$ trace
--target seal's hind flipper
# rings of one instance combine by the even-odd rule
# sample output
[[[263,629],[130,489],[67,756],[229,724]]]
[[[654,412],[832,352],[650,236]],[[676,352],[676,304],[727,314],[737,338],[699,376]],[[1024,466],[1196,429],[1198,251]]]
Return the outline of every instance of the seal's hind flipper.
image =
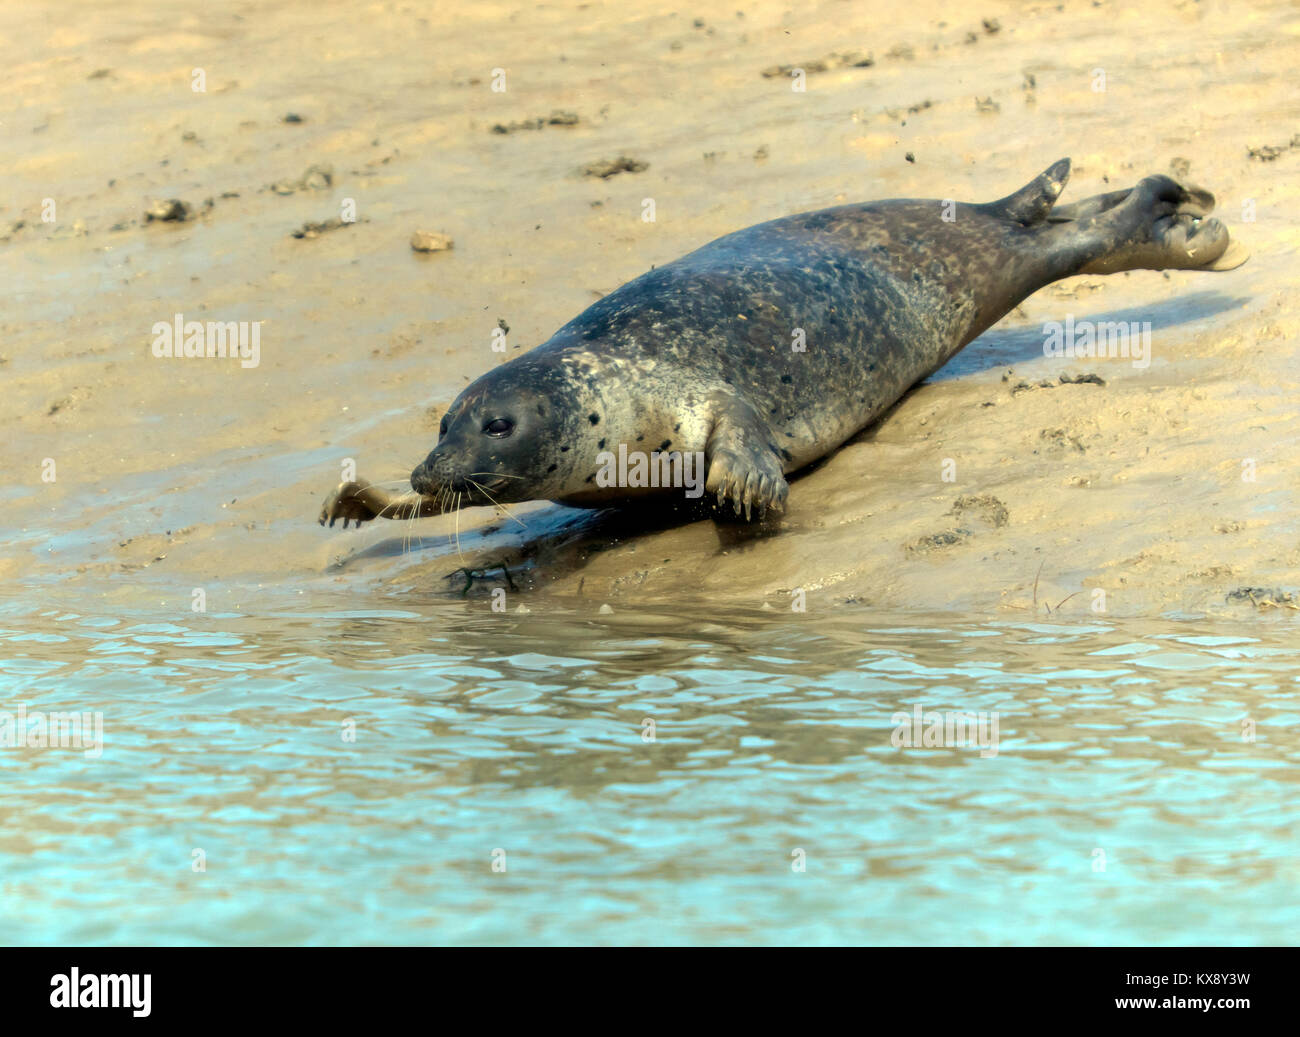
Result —
[[[1054,204],[1068,182],[1070,171],[1070,158],[1063,158],[1052,165],[1028,184],[1007,197],[989,204],[984,208],[1026,226],[1042,223],[1052,211]]]
[[[1077,203],[1079,226],[1083,233],[1097,236],[1105,251],[1077,271],[1088,274],[1107,274],[1136,269],[1178,269],[1227,270],[1241,265],[1249,257],[1244,248],[1234,247],[1227,228],[1220,220],[1207,216],[1216,203],[1213,195],[1204,189],[1183,185],[1164,174],[1146,178],[1116,201],[1116,192]]]
[[[1054,206],[1047,218],[1047,222],[1054,224],[1079,221],[1088,218],[1097,216],[1124,201],[1131,193],[1132,189],[1124,189],[1097,195],[1072,203]]]
[[[1181,214],[1186,214],[1198,217],[1206,217],[1212,212],[1216,204],[1216,200],[1213,194],[1207,190],[1192,185],[1175,182],[1181,192],[1177,205],[1176,211]]]
[[[1240,241],[1233,239],[1229,242],[1228,248],[1213,262],[1197,268],[1198,269],[1213,271],[1226,271],[1235,269],[1241,266],[1249,260],[1251,254]]]
[[[1100,215],[1115,208],[1132,194],[1134,189],[1130,188],[1096,195],[1077,202],[1055,206],[1047,218],[1049,223],[1075,222]],[[1181,189],[1181,194],[1174,202],[1176,213],[1205,218],[1213,209],[1216,203],[1213,194],[1204,189],[1188,185],[1175,185]]]

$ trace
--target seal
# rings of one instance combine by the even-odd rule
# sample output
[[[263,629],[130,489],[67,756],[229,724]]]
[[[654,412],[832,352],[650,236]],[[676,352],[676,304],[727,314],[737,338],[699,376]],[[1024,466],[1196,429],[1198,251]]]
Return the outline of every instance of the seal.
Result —
[[[427,516],[465,505],[494,505],[539,499],[590,507],[683,491],[657,479],[601,479],[612,457],[630,454],[677,458],[702,454],[705,491],[746,519],[782,509],[788,493],[786,476],[823,457],[880,417],[914,384],[924,379],[1033,292],[1064,277],[1142,269],[1233,269],[1246,259],[1221,222],[1208,217],[1214,196],[1161,175],[1069,205],[1056,205],[1070,173],[1064,158],[1005,199],[983,204],[904,199],[846,205],[775,220],[732,233],[633,280],[594,304],[536,348],[484,374],[461,393],[442,418],[436,446],[411,474],[412,492],[397,494],[362,481],[343,483],[325,500],[320,522]]]

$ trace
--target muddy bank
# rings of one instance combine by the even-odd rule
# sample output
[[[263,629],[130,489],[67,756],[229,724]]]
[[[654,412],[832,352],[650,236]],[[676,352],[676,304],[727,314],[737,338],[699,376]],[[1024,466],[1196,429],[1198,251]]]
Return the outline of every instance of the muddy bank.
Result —
[[[1211,612],[1292,617],[1281,596],[1299,587],[1296,319],[1298,162],[1291,74],[1300,55],[1300,16],[1286,4],[1212,8],[992,4],[967,17],[926,2],[899,14],[832,3],[671,15],[649,4],[479,5],[457,12],[212,4],[187,15],[159,2],[0,11],[7,191],[0,212],[0,279],[10,290],[0,325],[6,500],[18,520],[0,569],[13,587],[60,586],[94,598],[184,602],[195,585],[221,596],[459,594],[458,567],[515,566],[510,608],[723,602],[787,610],[799,590],[812,610],[844,606],[1091,615],[1099,599],[1110,616]],[[367,478],[402,480],[434,443],[439,412],[471,378],[501,361],[493,336],[507,326],[508,356],[532,346],[618,284],[733,229],[800,210],[883,196],[993,199],[1064,154],[1076,162],[1066,202],[1170,168],[1210,189],[1253,261],[1231,274],[1146,273],[1074,279],[1041,292],[839,453],[796,480],[779,529],[521,507],[515,521],[488,511],[346,533],[314,525],[319,502],[351,460]],[[1151,362],[1044,358],[1041,325],[1068,317],[1151,323]],[[260,325],[259,364],[155,358],[153,326],[184,317]],[[454,249],[412,251],[416,233],[454,239]],[[468,592],[475,598],[506,582],[490,570]],[[1259,606],[1249,589],[1276,590],[1277,607]]]

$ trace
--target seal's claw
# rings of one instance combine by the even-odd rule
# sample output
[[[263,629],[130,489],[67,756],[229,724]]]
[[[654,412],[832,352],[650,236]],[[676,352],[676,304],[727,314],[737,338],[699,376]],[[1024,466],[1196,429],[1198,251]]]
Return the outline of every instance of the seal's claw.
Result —
[[[752,510],[760,499],[759,488],[763,478],[762,474],[751,469],[746,475],[743,496],[744,510],[746,521],[752,520]]]
[[[770,508],[779,512],[788,489],[776,456],[770,450],[742,451],[718,444],[711,452],[705,490],[716,494],[719,508],[730,502],[734,513],[738,517],[743,514],[747,521],[753,521],[755,511],[761,516]]]
[[[765,518],[770,508],[771,510],[773,503],[773,488],[769,479],[765,476],[760,487],[759,508],[759,512],[760,520]]]

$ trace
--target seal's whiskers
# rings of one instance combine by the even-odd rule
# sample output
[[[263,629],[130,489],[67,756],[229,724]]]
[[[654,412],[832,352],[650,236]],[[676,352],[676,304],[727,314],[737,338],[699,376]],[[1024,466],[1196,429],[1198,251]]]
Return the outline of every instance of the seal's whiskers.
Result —
[[[459,518],[461,493],[457,492],[455,496],[455,540],[456,548],[459,560],[463,563],[464,559],[461,549],[459,537]]]
[[[420,512],[418,503],[410,512],[405,528],[404,553],[409,553],[411,549],[411,544],[414,533],[414,523]],[[418,498],[418,496],[413,489],[410,493]],[[403,495],[403,499],[406,499],[408,495]]]
[[[513,514],[508,506],[497,501],[484,486],[473,479],[467,477],[467,481],[476,488],[497,508],[503,512],[506,516],[518,524],[524,529],[527,529],[527,525]]]

